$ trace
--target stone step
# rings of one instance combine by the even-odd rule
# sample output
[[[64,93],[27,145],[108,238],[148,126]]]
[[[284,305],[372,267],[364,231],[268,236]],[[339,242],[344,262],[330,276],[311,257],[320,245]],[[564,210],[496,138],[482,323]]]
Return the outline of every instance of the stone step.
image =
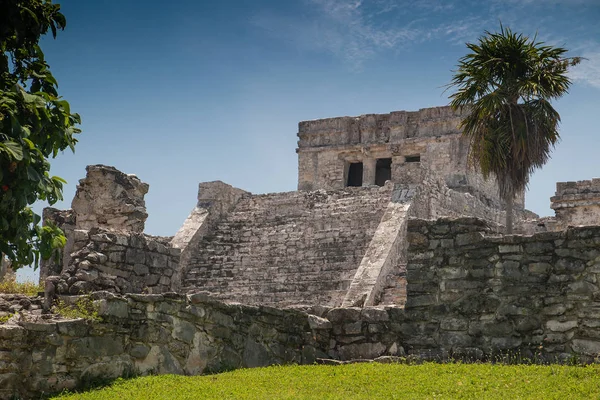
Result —
[[[217,224],[214,230],[197,244],[197,250],[189,260],[183,285],[191,290],[198,289],[227,293],[229,299],[254,297],[265,300],[283,293],[296,301],[316,298],[343,299],[344,291],[351,281],[377,227],[389,200],[389,195],[375,189],[317,195],[303,192],[269,195],[260,195],[243,198],[232,212]]]

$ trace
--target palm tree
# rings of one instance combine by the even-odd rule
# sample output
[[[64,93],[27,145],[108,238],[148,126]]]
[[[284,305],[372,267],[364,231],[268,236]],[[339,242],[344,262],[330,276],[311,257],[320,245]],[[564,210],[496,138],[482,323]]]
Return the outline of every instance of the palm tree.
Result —
[[[549,102],[567,93],[571,82],[567,75],[568,68],[580,63],[581,57],[564,57],[567,49],[549,46],[502,27],[499,33],[485,32],[476,44],[466,43],[471,52],[460,59],[449,87],[456,87],[458,91],[450,96],[453,109],[465,107],[470,111],[461,124],[463,135],[470,141],[469,154],[470,165],[480,170],[486,179],[492,176],[496,179],[500,196],[506,205],[506,233],[512,233],[514,196],[526,188],[531,173],[545,164],[549,158],[550,151],[559,139],[558,126],[561,117]]]

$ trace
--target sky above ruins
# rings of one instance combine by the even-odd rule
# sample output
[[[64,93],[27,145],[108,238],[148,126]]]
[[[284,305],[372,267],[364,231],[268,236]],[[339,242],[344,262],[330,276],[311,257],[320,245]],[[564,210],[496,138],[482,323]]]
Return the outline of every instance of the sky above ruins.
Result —
[[[597,121],[600,108],[600,0],[418,0],[253,0],[101,1],[55,0],[60,3],[69,23],[65,32],[60,32],[58,40],[45,39],[42,45],[63,95],[83,118],[82,131],[75,155],[66,152],[54,161],[52,172],[69,180],[61,208],[69,208],[78,180],[85,175],[85,165],[102,163],[136,175],[151,185],[146,200],[149,216],[145,232],[157,235],[173,235],[194,206],[198,182],[220,180],[255,193],[295,190],[297,180],[296,133],[299,120],[424,108],[448,104],[448,92],[443,92],[459,57],[466,53],[465,42],[474,42],[485,30],[498,31],[500,23],[550,44],[570,48],[570,55],[588,58],[571,73],[574,83],[569,94],[554,104],[562,116],[561,140],[548,164],[532,178],[526,202],[528,208],[541,215],[551,215],[548,198],[553,195],[556,181],[580,180],[600,176],[600,132]]]

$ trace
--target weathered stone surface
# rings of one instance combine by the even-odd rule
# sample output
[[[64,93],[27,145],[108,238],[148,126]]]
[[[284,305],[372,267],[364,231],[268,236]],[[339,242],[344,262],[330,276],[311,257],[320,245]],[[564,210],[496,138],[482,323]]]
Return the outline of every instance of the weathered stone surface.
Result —
[[[562,322],[554,320],[551,320],[546,322],[546,326],[550,331],[555,332],[565,332],[577,327],[578,325],[578,321],[568,321]]]
[[[556,186],[556,191],[555,196],[551,198],[551,208],[555,210],[556,215],[552,229],[565,229],[570,226],[593,225],[600,225],[600,178],[575,182],[558,182]]]
[[[600,340],[595,340],[575,339],[572,343],[573,350],[578,353],[596,357],[600,354]]]
[[[359,321],[361,317],[361,309],[356,307],[352,308],[335,308],[330,310],[327,314],[327,319],[333,322],[355,321]]]
[[[321,318],[317,316],[313,315],[308,315],[308,322],[311,329],[316,330],[327,330],[332,328],[332,325],[330,321],[324,318]]]
[[[339,356],[341,360],[363,359],[367,359],[371,360],[383,355],[386,350],[386,346],[381,343],[364,343],[362,344],[351,344],[343,346],[339,348]]]
[[[281,310],[243,306],[230,306],[213,299],[196,306],[187,297],[168,295],[131,295],[124,298],[97,292],[94,296],[103,316],[103,321],[67,320],[50,323],[31,321],[20,321],[21,326],[0,324],[0,349],[13,349],[7,352],[0,351],[0,399],[11,398],[15,395],[26,398],[37,397],[41,392],[50,393],[62,390],[66,385],[72,389],[89,381],[114,378],[135,373],[147,374],[151,373],[198,374],[203,372],[224,370],[244,366],[248,367],[287,363],[313,363],[316,353],[324,354],[327,349],[320,346],[312,336],[308,321],[309,315],[293,310]],[[330,321],[322,320],[324,333],[332,330]]]
[[[361,320],[368,322],[380,322],[389,321],[389,316],[388,312],[384,309],[379,308],[365,307],[361,312]]]
[[[375,305],[386,285],[386,278],[393,270],[406,263],[405,259],[407,214],[410,207],[410,202],[392,202],[388,203],[387,208],[376,230],[357,270],[342,303],[342,306],[371,306]]]
[[[254,304],[274,305],[280,307],[302,304],[309,305],[340,306],[366,253],[392,199],[393,185],[384,187],[352,188],[336,191],[293,192],[262,195],[243,194],[231,209],[226,210],[208,233],[199,232],[183,251],[182,278],[182,290],[187,292],[208,291],[224,300]],[[385,267],[381,276],[375,277],[375,286],[382,287],[388,271]],[[390,264],[395,264],[395,252],[388,251]]]
[[[386,114],[372,114],[355,117],[344,117],[300,122],[298,136],[298,190],[341,189],[348,184],[351,164],[361,163],[362,175],[359,179],[363,186],[380,185],[387,179],[399,184],[420,186],[412,189],[411,197],[420,198],[415,202],[414,215],[422,218],[433,218],[444,215],[458,216],[463,215],[474,215],[497,223],[501,221],[502,207],[493,181],[485,181],[480,174],[467,167],[468,142],[460,135],[459,124],[462,113],[447,107],[435,107],[412,112],[399,111]],[[391,167],[385,177],[378,170],[378,160],[389,160]],[[518,196],[516,209],[522,210],[522,196]]]
[[[87,235],[78,235],[74,242],[74,248],[78,249],[69,255],[68,264],[61,275],[58,281],[53,283],[57,294],[82,294],[100,290],[107,290],[117,293],[158,293],[167,292],[179,289],[179,252],[172,253],[169,248],[163,244],[169,242],[163,238],[134,233],[116,232],[99,229],[94,229],[95,234]]]
[[[86,168],[87,176],[79,182],[76,194],[72,204],[72,208],[75,214],[75,223],[76,229],[83,229],[87,230],[98,227],[113,231],[121,231],[142,232],[147,215],[143,196],[148,192],[149,186],[133,175],[127,175],[112,167],[101,165],[91,165]]]

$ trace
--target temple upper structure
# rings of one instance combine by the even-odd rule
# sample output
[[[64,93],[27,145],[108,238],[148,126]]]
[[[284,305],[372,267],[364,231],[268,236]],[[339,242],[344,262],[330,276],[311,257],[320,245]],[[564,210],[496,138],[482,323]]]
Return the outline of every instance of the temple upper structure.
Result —
[[[383,186],[386,181],[417,187],[423,194],[419,202],[428,204],[417,215],[424,218],[432,218],[440,216],[476,216],[502,224],[504,207],[493,179],[485,180],[482,175],[469,165],[468,158],[469,142],[461,134],[460,123],[465,111],[455,111],[450,107],[434,107],[412,112],[398,111],[387,114],[369,114],[356,117],[342,117],[300,122],[298,136],[298,190],[332,190],[352,186]],[[523,214],[524,200],[523,193],[519,193],[515,203],[517,216]]]

